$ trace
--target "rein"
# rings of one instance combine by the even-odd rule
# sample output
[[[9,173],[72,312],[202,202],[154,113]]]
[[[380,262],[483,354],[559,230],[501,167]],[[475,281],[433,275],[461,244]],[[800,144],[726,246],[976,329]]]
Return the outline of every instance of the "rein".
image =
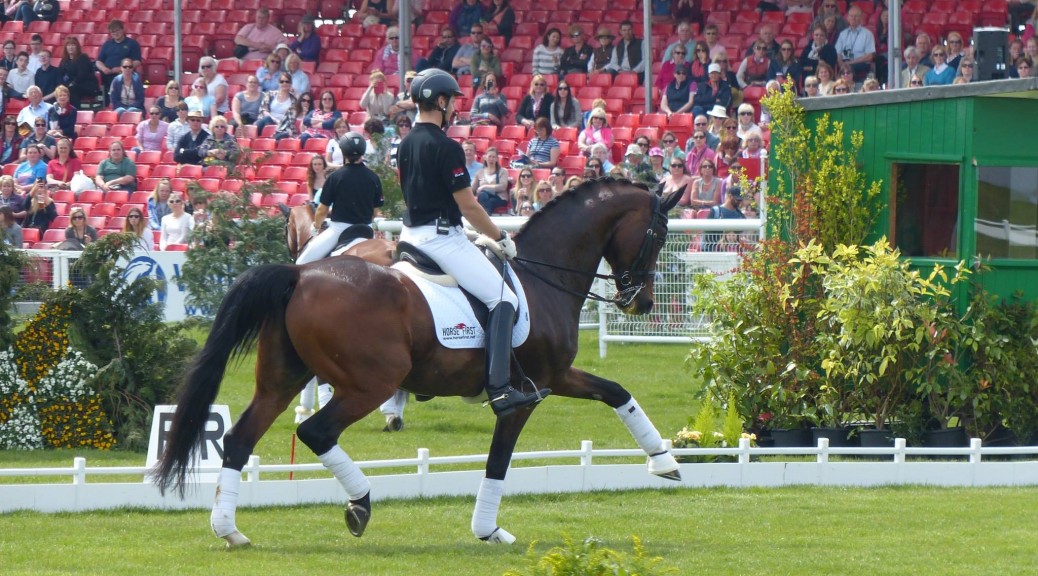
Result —
[[[649,258],[654,244],[661,242],[655,230],[661,216],[659,197],[652,193],[651,198],[652,217],[636,256],[630,268],[619,274],[603,274],[585,271],[517,256],[512,259],[533,276],[558,290],[584,299],[613,304],[622,308],[630,304],[645,286],[645,281],[633,286],[634,277],[645,278],[655,274],[655,269],[640,269]],[[617,292],[616,296],[609,298],[590,291],[583,293],[564,286],[529,267],[531,264],[602,280],[612,280],[625,287]]]

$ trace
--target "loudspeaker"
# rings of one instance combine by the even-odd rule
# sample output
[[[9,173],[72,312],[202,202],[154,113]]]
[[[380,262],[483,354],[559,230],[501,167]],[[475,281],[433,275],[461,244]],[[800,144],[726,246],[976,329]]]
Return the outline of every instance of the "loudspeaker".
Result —
[[[1008,28],[986,27],[974,28],[973,37],[974,51],[976,63],[975,68],[976,80],[982,81],[986,80],[1003,79],[1008,77],[1008,69],[1014,65],[1008,61],[1009,57],[1008,43],[1009,39],[1009,32]]]

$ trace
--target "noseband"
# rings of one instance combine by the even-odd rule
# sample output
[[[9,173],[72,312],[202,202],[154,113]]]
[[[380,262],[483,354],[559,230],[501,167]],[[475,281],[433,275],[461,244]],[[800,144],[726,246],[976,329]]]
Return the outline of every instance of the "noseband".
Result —
[[[549,263],[527,259],[517,256],[513,260],[521,264],[533,264],[595,278],[616,282],[621,288],[612,299],[590,291],[583,293],[572,290],[538,273],[527,266],[522,266],[534,276],[556,289],[586,299],[613,304],[622,309],[630,305],[645,286],[647,279],[655,275],[655,268],[641,268],[647,265],[653,250],[657,246],[661,249],[665,241],[665,234],[661,237],[655,229],[665,215],[660,212],[660,199],[654,192],[651,196],[651,219],[634,260],[628,269],[618,274],[600,274],[596,272],[590,273]],[[634,283],[640,279],[640,283]]]

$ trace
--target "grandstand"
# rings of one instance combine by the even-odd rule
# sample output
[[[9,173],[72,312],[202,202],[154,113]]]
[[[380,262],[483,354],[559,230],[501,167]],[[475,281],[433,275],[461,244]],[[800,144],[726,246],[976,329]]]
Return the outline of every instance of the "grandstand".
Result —
[[[211,55],[219,59],[218,70],[231,85],[229,97],[243,88],[247,75],[254,73],[260,62],[241,63],[232,57],[233,37],[240,27],[253,21],[255,10],[262,5],[272,9],[272,22],[293,35],[302,16],[316,15],[322,47],[320,63],[304,62],[302,69],[309,74],[313,93],[330,90],[348,123],[358,129],[366,117],[358,103],[369,81],[367,74],[375,52],[384,44],[385,25],[364,26],[344,19],[350,3],[346,0],[305,0],[293,3],[265,0],[184,0],[182,14],[183,95],[187,93],[201,56]],[[170,0],[154,3],[135,0],[62,0],[58,22],[33,22],[24,32],[20,22],[6,22],[0,30],[0,41],[13,40],[20,51],[29,44],[29,37],[37,32],[57,55],[66,36],[77,35],[90,58],[95,58],[102,43],[108,39],[107,23],[115,18],[124,21],[126,32],[141,44],[146,108],[164,93],[164,85],[173,75],[174,14]],[[643,18],[641,3],[636,0],[612,0],[604,11],[599,0],[511,0],[517,18],[513,36],[507,48],[491,24],[485,32],[497,44],[506,83],[502,91],[513,114],[531,82],[531,50],[549,27],[580,26],[589,37],[602,24],[615,28],[624,20],[631,20],[640,33]],[[205,190],[240,190],[245,181],[228,178],[225,167],[176,166],[170,151],[130,154],[137,164],[139,193],[89,193],[74,202],[70,194],[56,193],[54,197],[60,216],[41,237],[26,230],[25,247],[48,245],[67,224],[67,214],[74,205],[82,205],[101,235],[116,230],[132,205],[146,210],[147,198],[159,178],[171,177],[174,190],[185,190],[189,181],[197,181]],[[684,144],[691,131],[691,116],[646,113],[637,79],[628,74],[572,75],[565,76],[586,111],[594,98],[605,98],[609,124],[615,128],[614,159],[619,158],[633,138],[644,133],[655,142],[668,129]],[[303,147],[296,138],[273,140],[273,125],[260,132],[247,126],[238,142],[256,157],[269,152],[271,156],[260,169],[247,172],[247,180],[274,179],[278,194],[254,197],[256,205],[295,204],[306,202],[305,175],[310,156],[325,151],[327,140],[311,137]],[[704,23],[717,25],[730,59],[736,63],[756,37],[758,26],[765,21],[775,24],[778,42],[789,38],[800,50],[806,45],[812,14],[757,13],[755,0],[702,0]],[[941,38],[954,29],[968,42],[975,25],[1007,25],[1010,10],[1006,0],[905,0],[903,7],[903,27],[906,37],[922,30]],[[85,174],[93,176],[111,141],[122,140],[128,150],[136,144],[134,133],[142,114],[80,110],[75,150],[83,161]],[[504,165],[517,150],[524,150],[531,135],[523,126],[507,125],[499,129],[493,126],[452,126],[447,134],[459,140],[470,139],[481,154],[490,145],[499,149]],[[454,0],[426,0],[422,23],[413,30],[412,52],[422,56],[434,47],[440,30],[446,26]],[[560,164],[569,174],[581,175],[585,158],[576,152],[577,129],[565,128],[554,132],[562,147]],[[658,72],[665,47],[675,39],[673,23],[654,23],[651,41],[653,70]],[[464,95],[456,107],[465,116],[474,96],[470,75],[460,78]],[[864,10],[866,22],[874,22],[875,3],[870,0],[840,1],[843,14],[851,4]],[[742,95],[759,113],[763,89],[749,88]],[[4,113],[17,114],[25,101],[7,100]],[[390,86],[400,85],[398,75],[386,78]],[[12,174],[17,164],[3,166],[4,174]],[[547,170],[537,170],[537,178],[547,179]],[[659,103],[659,90],[653,88],[653,103]],[[699,23],[693,25],[694,37],[700,37]],[[553,92],[558,78],[547,78]]]

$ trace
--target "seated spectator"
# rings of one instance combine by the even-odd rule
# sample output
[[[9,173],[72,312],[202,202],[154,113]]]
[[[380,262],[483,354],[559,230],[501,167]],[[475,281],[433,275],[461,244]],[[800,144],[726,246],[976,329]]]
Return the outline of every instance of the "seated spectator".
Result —
[[[59,64],[59,69],[70,92],[70,103],[76,109],[85,101],[89,101],[97,97],[101,93],[95,73],[95,67],[89,56],[83,53],[78,38],[70,36],[65,39],[63,56]]]
[[[763,56],[770,60],[776,57],[781,47],[775,38],[775,33],[773,25],[769,22],[765,22],[760,25],[756,42],[746,50],[744,56],[749,57],[758,55],[754,49],[758,43],[764,46],[764,52]]]
[[[301,69],[301,61],[297,55],[290,54],[285,60],[285,65],[286,71],[290,76],[292,83],[292,89],[293,95],[297,98],[304,94],[309,94],[311,90],[311,85],[309,77],[305,71]]]
[[[396,75],[399,70],[400,35],[398,26],[389,26],[385,31],[386,44],[377,50],[369,72],[378,70],[387,75]]]
[[[727,50],[720,41],[721,36],[718,28],[716,24],[709,24],[704,28],[703,36],[709,50],[709,57],[711,62],[715,62],[718,56],[722,56],[727,58]]]
[[[817,74],[818,62],[823,61],[833,68],[837,66],[837,55],[834,47],[828,43],[828,39],[824,28],[819,26],[812,30],[812,40],[804,49],[800,56],[799,61],[801,73],[804,76]]]
[[[0,207],[0,243],[4,243],[15,248],[22,248],[24,243],[22,228],[18,223],[10,206],[4,205]]]
[[[692,84],[688,76],[689,70],[684,66],[674,69],[674,78],[666,88],[661,95],[660,110],[663,113],[669,118],[675,114],[685,113],[691,111],[694,103],[693,100],[695,93],[691,90]]]
[[[571,176],[566,180],[565,185],[565,190],[571,190],[579,186],[583,181],[581,177],[577,176]]]
[[[197,78],[192,82],[191,89],[191,94],[183,100],[187,106],[189,111],[199,112],[206,121],[214,116],[218,114],[216,107],[215,99],[209,95],[207,85],[203,78]]]
[[[865,93],[869,92],[880,91],[881,87],[878,80],[874,78],[867,78],[862,85],[861,93]],[[968,78],[965,82],[968,83]],[[958,78],[962,76],[957,76]]]
[[[741,189],[737,186],[732,186],[726,190],[725,203],[711,207],[708,219],[745,219],[740,209],[742,202],[742,196]],[[707,232],[704,237],[704,251],[712,252],[717,251],[732,251],[736,249],[738,241],[738,234],[730,232]]]
[[[556,166],[561,151],[561,147],[557,139],[552,136],[552,129],[549,119],[544,117],[538,117],[534,125],[534,137],[529,142],[526,154],[530,165],[536,168],[552,168]]]
[[[576,25],[569,26],[569,35],[572,45],[563,52],[561,60],[561,73],[563,75],[572,73],[587,74],[593,52],[593,50],[586,42],[582,29]]]
[[[154,246],[154,236],[148,227],[144,217],[140,209],[136,206],[129,209],[121,231],[124,233],[129,233],[133,234],[134,238],[135,249],[139,250],[148,251],[152,250]]]
[[[537,119],[542,118],[550,121],[550,110],[554,99],[547,89],[547,82],[544,76],[540,74],[534,74],[531,79],[531,83],[528,95],[523,98],[516,113],[516,122],[527,127],[532,127]]]
[[[279,90],[265,93],[260,109],[260,116],[255,124],[260,134],[267,125],[277,125],[276,132],[294,130],[296,107],[296,97],[291,93],[292,83],[291,77],[286,71],[279,76]]]
[[[623,173],[624,177],[634,181],[644,181],[648,178],[651,178],[651,167],[644,160],[645,153],[638,144],[633,143],[628,145],[624,158],[624,162],[619,165]]]
[[[161,113],[160,118],[166,122],[171,123],[177,119],[177,107],[183,100],[180,93],[180,87],[178,82],[171,80],[166,84],[164,95],[159,97],[155,103],[159,108]]]
[[[51,103],[55,100],[55,96],[54,92],[64,79],[63,74],[59,68],[51,65],[51,54],[49,50],[42,49],[39,56],[40,66],[35,70],[34,77],[34,84],[40,87],[44,95],[44,100]]]
[[[755,121],[755,111],[752,105],[743,102],[738,108],[737,118],[738,122],[737,136],[745,143],[747,136],[752,133],[760,134],[761,130]]]
[[[839,70],[838,80],[841,79],[846,83],[852,92],[853,92],[855,84],[855,73],[850,64],[844,63],[840,65]]]
[[[722,197],[722,181],[717,176],[716,166],[714,160],[705,160],[699,164],[698,177],[693,180],[679,201],[679,206],[687,206],[693,210],[707,209],[720,204]]]
[[[394,123],[396,127],[396,132],[394,136],[390,141],[389,149],[387,151],[385,162],[391,167],[395,169],[398,165],[398,153],[400,144],[404,138],[408,135],[412,127],[411,119],[405,113],[400,113],[394,117]]]
[[[819,11],[811,24],[812,29],[821,25],[829,26],[825,21],[832,20],[831,29],[827,27],[826,32],[828,37],[829,43],[834,43],[838,34],[848,26],[847,22],[843,17],[840,11],[840,7],[837,0],[823,0],[819,7]]]
[[[693,52],[690,56],[690,78],[695,85],[708,81],[709,67],[712,62],[709,53],[709,48],[705,42],[701,41],[697,41]]]
[[[86,214],[82,207],[77,206],[71,209],[69,215],[69,225],[65,231],[65,240],[61,249],[70,250],[84,250],[89,243],[97,241],[97,230],[88,224]]]
[[[612,163],[610,159],[610,148],[602,143],[596,143],[590,147],[590,157],[587,163],[593,163],[595,160],[600,165],[599,176],[610,174],[615,166]]]
[[[95,63],[97,70],[101,72],[101,86],[106,98],[112,81],[121,71],[122,61],[128,58],[133,61],[135,69],[141,65],[141,47],[137,41],[126,36],[123,21],[116,19],[109,21],[108,28],[110,38],[103,43],[99,52]]]
[[[473,86],[480,86],[484,85],[483,79],[491,72],[495,77],[495,82],[498,83],[503,79],[501,62],[499,57],[496,53],[493,43],[489,38],[484,37],[480,42],[480,50],[472,56],[471,67],[473,78]]]
[[[167,136],[169,124],[161,119],[161,109],[156,105],[152,105],[148,113],[148,118],[138,123],[136,130],[136,137],[140,150],[163,151]]]
[[[470,180],[474,180],[477,173],[485,166],[477,160],[475,145],[470,141],[467,140],[461,143],[466,163],[466,170],[470,176]]]
[[[127,157],[122,143],[117,141],[109,144],[109,157],[101,161],[98,166],[95,182],[102,191],[123,190],[130,192],[137,191],[137,169],[135,163]]]
[[[0,176],[0,206],[9,207],[13,210],[14,216],[18,221],[25,217],[25,211],[29,199],[27,197],[17,193],[15,183],[13,177],[9,175]]]
[[[1034,74],[1033,68],[1034,62],[1028,56],[1024,55],[1016,60],[1014,68],[1017,74],[1017,78],[1031,78]],[[928,74],[933,71],[931,70]]]
[[[384,122],[388,119],[390,109],[395,102],[394,96],[391,90],[387,89],[385,77],[381,71],[376,70],[370,73],[369,78],[369,85],[363,94],[360,101],[360,107],[365,110],[368,118],[374,118]]]
[[[664,61],[654,81],[654,85],[662,92],[666,87],[674,78],[674,70],[679,67],[689,69],[689,64],[686,60],[687,50],[682,46],[677,46],[671,53],[670,59]]]
[[[121,64],[122,72],[112,80],[109,91],[109,99],[112,108],[120,115],[125,112],[139,112],[143,110],[144,102],[144,87],[139,75],[135,74],[132,60],[126,59]]]
[[[415,121],[417,113],[417,109],[411,98],[410,90],[412,82],[416,75],[415,71],[412,70],[405,73],[403,90],[397,94],[397,100],[390,109],[390,116],[396,118],[398,114],[405,113],[413,124]]]
[[[148,225],[151,230],[161,230],[161,218],[171,212],[168,202],[172,189],[171,181],[167,178],[163,178],[158,183],[148,201],[147,212],[149,216],[148,220]]]
[[[0,165],[7,164],[18,161],[21,151],[21,143],[22,139],[19,132],[18,123],[15,117],[9,115],[4,117],[3,124],[3,130],[0,134]]]
[[[508,191],[509,179],[507,170],[500,166],[498,159],[498,153],[496,148],[490,147],[485,152],[483,156],[484,167],[477,172],[472,181],[472,188],[478,202],[488,214],[493,214],[502,208],[506,213],[511,211],[510,200]]]
[[[975,63],[972,57],[964,56],[959,65],[957,78],[961,77],[965,79],[967,84],[968,83],[975,81]]]
[[[601,144],[608,150],[613,146],[613,136],[612,131],[607,122],[607,115],[604,109],[596,107],[591,110],[587,126],[579,135],[577,143],[580,151],[586,155],[590,154],[591,147],[597,144]],[[604,170],[608,173],[608,168]]]
[[[280,76],[283,70],[281,57],[276,53],[270,53],[267,57],[257,71],[255,76],[259,82],[260,89],[263,91],[272,91],[277,90]]]
[[[67,190],[74,175],[82,169],[82,163],[73,150],[72,141],[63,136],[57,143],[57,156],[47,164],[47,186],[53,189]]]
[[[217,62],[213,57],[205,56],[199,60],[199,79],[206,83],[207,93],[213,98],[217,113],[222,114],[229,112],[230,106],[228,98],[229,94],[229,87],[225,77],[216,70]]]
[[[742,101],[742,92],[739,86],[738,79],[735,71],[730,68],[727,56],[714,57],[714,63],[719,65],[721,69],[721,79],[727,82],[730,88],[732,95],[732,105],[736,104]]]
[[[904,51],[904,58],[905,66],[901,71],[901,87],[908,87],[912,78],[915,77],[923,78],[930,68],[922,64],[920,54],[915,46],[909,46]]]
[[[663,167],[669,167],[671,159],[676,158],[684,159],[685,154],[680,145],[677,141],[677,137],[674,132],[667,130],[661,135],[660,142],[660,146],[663,157]],[[693,140],[690,136],[689,140]]]
[[[602,26],[598,28],[595,38],[599,46],[593,50],[588,69],[589,74],[595,74],[607,71],[606,66],[610,63],[614,47],[613,44],[615,37],[608,27]]]
[[[42,149],[38,146],[31,146],[26,149],[26,159],[18,165],[13,174],[17,191],[23,194],[27,194],[39,183],[45,185],[47,173],[47,164],[43,157]]]
[[[708,139],[708,143],[711,147],[716,150],[721,138],[725,135],[724,124],[728,119],[727,110],[722,106],[716,106],[707,113],[709,125],[707,129]],[[695,128],[701,128],[697,117],[694,124]],[[718,144],[709,144],[715,140]]]
[[[4,41],[2,48],[2,56],[0,56],[0,67],[8,71],[16,67],[16,47],[14,41],[9,39],[9,40]],[[4,17],[0,13],[0,21],[4,21]],[[1020,42],[1020,47],[1022,52],[1023,43]],[[1019,56],[1019,50],[1016,56]]]
[[[738,81],[739,87],[744,89],[749,86],[764,86],[768,78],[768,73],[771,66],[771,61],[766,54],[767,46],[759,41],[752,46],[753,54],[746,57],[741,63],[736,75]]]
[[[174,161],[180,164],[192,164],[201,165],[203,159],[199,149],[209,136],[208,132],[203,127],[205,119],[203,115],[197,110],[193,110],[188,112],[187,118],[189,126],[189,130],[181,136],[174,149]]]
[[[732,88],[723,77],[721,65],[717,63],[710,64],[707,82],[699,84],[693,98],[693,106],[691,111],[695,115],[703,114],[710,110],[714,110],[719,107],[724,110],[731,106],[733,101]]]
[[[557,166],[551,169],[549,177],[547,181],[551,188],[554,195],[558,195],[565,191],[566,177],[566,170]]]
[[[246,85],[244,90],[238,92],[231,100],[231,115],[230,122],[232,126],[236,128],[254,124],[260,114],[260,109],[263,96],[258,79],[254,76],[249,76],[246,81]]]
[[[470,116],[471,122],[475,125],[492,125],[500,127],[509,115],[506,99],[500,93],[500,87],[498,83],[496,74],[492,72],[486,72],[483,77],[482,90],[473,100]]]
[[[311,137],[328,138],[334,138],[334,123],[343,116],[337,107],[334,95],[331,91],[326,90],[321,93],[318,106],[312,111],[303,117],[300,139],[302,145]]]
[[[461,0],[450,12],[448,21],[450,29],[459,36],[469,30],[473,24],[477,24],[483,22],[486,18],[485,8],[480,0]]]
[[[343,166],[344,162],[341,149],[338,145],[338,141],[347,133],[351,130],[345,118],[339,118],[334,124],[335,137],[329,140],[326,147],[325,155],[324,155],[329,171],[333,171]]]
[[[74,139],[76,135],[75,127],[78,114],[78,110],[71,104],[71,94],[69,89],[62,85],[55,88],[56,101],[47,114],[48,134],[54,138],[65,137]]]
[[[667,168],[663,164],[664,155],[662,149],[658,147],[654,147],[649,150],[648,159],[652,174],[654,178],[657,182],[667,174]]]
[[[750,159],[760,159],[765,153],[763,146],[763,138],[760,133],[750,133],[744,140],[745,147],[743,149],[740,154],[743,163]]]
[[[44,182],[40,180],[33,183],[26,192],[27,200],[26,215],[21,225],[23,229],[34,228],[38,230],[41,236],[58,216],[56,207]]]
[[[37,21],[44,21],[53,23],[57,20],[60,10],[60,6],[58,0],[32,0],[20,4],[16,12],[15,17],[23,23],[23,30],[28,30],[30,23]]]
[[[171,212],[162,217],[160,229],[159,249],[164,251],[172,244],[187,244],[194,227],[194,219],[185,211],[184,196],[178,192],[171,192],[168,202]]]
[[[366,141],[366,149],[364,157],[364,162],[370,166],[386,161],[384,155],[379,153],[383,151],[380,147],[384,140],[386,132],[385,125],[381,120],[373,118],[367,118],[364,123],[362,131]],[[377,134],[379,139],[374,139]]]
[[[488,10],[489,14],[486,15],[486,21],[496,27],[498,35],[502,37],[504,41],[504,47],[508,46],[513,35],[515,23],[515,15],[514,11],[509,4],[509,0],[494,0]]]
[[[534,180],[533,168],[525,167],[519,170],[513,192],[513,205],[519,205],[530,200],[535,194],[534,190],[538,183]],[[552,198],[550,186],[548,186],[548,200]]]
[[[361,0],[359,6],[354,15],[355,19],[360,21],[365,28],[377,24],[390,25],[396,22],[398,13],[395,0]]]
[[[964,55],[963,48],[963,39],[959,32],[953,30],[948,32],[945,43],[947,54],[946,62],[949,67],[957,70]]]
[[[558,28],[552,27],[545,32],[541,44],[535,46],[532,55],[532,72],[536,75],[556,75],[560,73],[563,50],[561,46],[561,32]]]
[[[803,97],[817,97],[821,95],[819,88],[819,80],[816,76],[808,75],[804,79]]]
[[[839,34],[834,46],[841,63],[850,65],[854,72],[854,81],[862,81],[871,70],[876,52],[875,38],[872,32],[862,25],[862,13],[861,8],[855,5],[850,8],[847,13],[848,27]]]
[[[307,93],[297,98],[295,112],[296,124],[295,128],[297,133],[301,132],[303,126],[302,121],[303,118],[314,110],[313,102],[313,98],[311,94]]]
[[[672,60],[674,50],[679,49],[683,50],[686,56],[686,61],[690,61],[693,57],[695,45],[691,26],[687,20],[678,21],[676,29],[677,38],[667,46],[662,57],[664,62]]]
[[[240,155],[240,148],[236,139],[230,132],[227,119],[218,115],[209,121],[209,135],[198,148],[198,154],[202,159],[203,164],[207,166],[213,165],[230,166],[235,164]]]
[[[683,195],[680,203],[689,192],[689,186],[692,182],[691,177],[687,173],[685,160],[678,157],[672,157],[665,166],[668,170],[664,175],[658,177],[659,182],[663,185],[663,193],[668,194],[683,190]]]
[[[582,123],[582,113],[579,100],[572,93],[572,89],[568,82],[562,80],[558,85],[556,94],[552,103],[551,108],[550,119],[553,130],[562,127],[572,127],[579,128]]]
[[[176,106],[176,119],[168,124],[167,133],[166,150],[175,151],[178,143],[181,137],[190,130],[188,119],[188,109],[186,103],[182,101]]]
[[[678,22],[684,21],[702,24],[703,20],[701,0],[671,0],[671,5],[670,13],[673,21]]]
[[[29,54],[24,51],[17,53],[16,60],[16,67],[8,71],[7,83],[10,87],[10,97],[18,99],[25,99],[29,87],[33,86],[34,78],[34,72],[28,69],[29,59]]]
[[[926,73],[924,77],[925,85],[929,86],[934,85],[950,85],[954,79],[957,71],[946,63],[947,57],[947,53],[943,46],[934,47],[931,57],[934,63],[934,67]]]
[[[853,91],[853,83],[852,83],[842,78],[834,82],[831,95],[839,95],[848,94]]]
[[[795,48],[792,42],[788,40],[782,40],[779,50],[775,58],[771,59],[768,75],[768,81],[776,80],[780,83],[784,83],[787,77],[793,82],[795,86],[800,84],[801,74],[798,61],[795,54]]]
[[[460,47],[456,40],[455,33],[449,29],[443,29],[440,34],[440,41],[428,56],[419,60],[415,67],[416,72],[420,72],[428,68],[438,68],[447,72],[452,72],[452,66],[454,57]]]
[[[281,43],[286,40],[280,29],[270,23],[270,9],[263,7],[256,10],[255,22],[243,26],[235,36],[235,56],[244,60],[263,60]]]
[[[834,69],[830,67],[826,62],[820,61],[817,65],[817,71],[816,75],[818,79],[819,83],[818,87],[820,95],[825,96],[831,95],[835,81],[835,76]]]
[[[320,38],[316,33],[314,17],[307,14],[298,22],[297,35],[290,45],[290,50],[300,58],[303,62],[318,62],[321,49],[321,42]]]
[[[22,149],[19,156],[19,161],[26,161],[26,149],[34,146],[38,147],[43,154],[42,161],[47,162],[56,156],[56,140],[46,132],[48,124],[46,118],[38,118],[34,120],[32,133],[22,139]]]
[[[479,48],[480,44],[485,37],[483,31],[483,26],[480,22],[470,25],[468,41],[461,44],[452,61],[452,70],[455,75],[471,75],[471,67],[472,57],[479,52]]]
[[[718,176],[723,176],[729,173],[731,167],[739,163],[740,141],[735,134],[737,127],[737,123],[732,120],[728,120],[725,125],[726,135],[721,138],[721,141],[716,152],[715,165],[717,169]]]

